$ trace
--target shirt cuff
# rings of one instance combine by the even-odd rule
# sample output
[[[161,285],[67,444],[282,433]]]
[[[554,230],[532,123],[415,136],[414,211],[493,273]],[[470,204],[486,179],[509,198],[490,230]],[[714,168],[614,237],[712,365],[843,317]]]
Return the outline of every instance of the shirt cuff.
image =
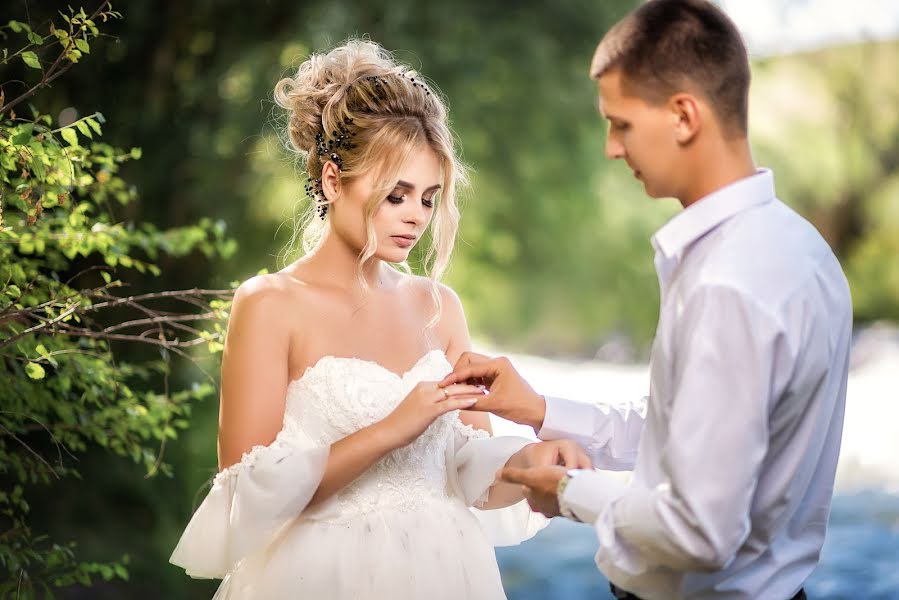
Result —
[[[545,415],[542,427],[538,433],[538,438],[545,441],[549,441],[566,438],[575,438],[588,439],[592,437],[594,432],[595,407],[587,403],[549,396],[544,396],[546,405]]]
[[[595,525],[600,515],[613,503],[624,494],[627,485],[617,477],[597,471],[589,470],[579,470],[576,476],[572,477],[566,487],[561,500],[576,517],[583,522]]]

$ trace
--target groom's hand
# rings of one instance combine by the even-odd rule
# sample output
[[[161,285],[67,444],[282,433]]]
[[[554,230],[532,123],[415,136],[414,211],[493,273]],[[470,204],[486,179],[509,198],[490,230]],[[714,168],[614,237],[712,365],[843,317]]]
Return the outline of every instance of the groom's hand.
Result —
[[[507,467],[501,470],[500,478],[502,481],[523,486],[523,494],[532,510],[541,513],[547,517],[552,517],[560,515],[557,493],[558,484],[567,471],[567,467],[557,466],[544,466],[525,469],[521,468]]]
[[[518,373],[507,357],[491,358],[471,352],[464,352],[456,363],[454,371],[438,384],[442,387],[461,382],[485,386],[490,393],[467,410],[487,411],[514,422],[531,426],[537,433],[542,426],[545,415],[545,402]]]
[[[506,466],[511,467],[529,468],[547,466],[564,466],[570,469],[592,469],[592,463],[588,455],[572,440],[556,440],[529,444],[517,452],[507,461]]]

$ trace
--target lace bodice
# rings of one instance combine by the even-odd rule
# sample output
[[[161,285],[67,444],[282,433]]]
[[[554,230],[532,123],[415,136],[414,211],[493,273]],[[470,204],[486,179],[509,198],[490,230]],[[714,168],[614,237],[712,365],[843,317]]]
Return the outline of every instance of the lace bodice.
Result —
[[[283,435],[299,431],[317,445],[326,446],[388,416],[420,381],[439,381],[452,369],[442,351],[434,350],[423,356],[411,369],[401,376],[374,362],[354,358],[324,357],[288,386]],[[441,416],[412,444],[389,453],[319,510],[313,511],[313,515],[330,520],[350,518],[385,507],[415,509],[430,501],[448,498],[446,453],[454,428],[465,429],[458,419],[458,410]],[[469,426],[465,432],[469,437],[486,432],[473,432]]]

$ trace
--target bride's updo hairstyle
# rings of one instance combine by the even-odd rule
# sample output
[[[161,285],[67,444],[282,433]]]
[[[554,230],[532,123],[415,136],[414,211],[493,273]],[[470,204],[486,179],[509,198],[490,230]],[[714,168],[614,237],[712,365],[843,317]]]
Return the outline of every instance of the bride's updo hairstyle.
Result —
[[[301,237],[304,251],[308,252],[315,248],[328,228],[328,201],[321,192],[320,181],[324,164],[331,160],[339,166],[342,187],[362,175],[374,174],[372,195],[365,206],[364,220],[367,230],[367,243],[360,256],[360,268],[376,252],[376,241],[371,217],[397,183],[399,170],[411,154],[426,146],[434,152],[441,166],[441,184],[431,225],[431,245],[425,257],[425,270],[435,282],[445,270],[453,248],[459,220],[455,189],[465,182],[465,170],[457,156],[444,102],[435,87],[406,65],[400,64],[381,46],[371,41],[351,40],[325,53],[312,55],[302,63],[296,73],[279,81],[274,90],[275,102],[287,111],[289,145],[298,155],[308,178],[307,192],[313,200],[293,238]]]

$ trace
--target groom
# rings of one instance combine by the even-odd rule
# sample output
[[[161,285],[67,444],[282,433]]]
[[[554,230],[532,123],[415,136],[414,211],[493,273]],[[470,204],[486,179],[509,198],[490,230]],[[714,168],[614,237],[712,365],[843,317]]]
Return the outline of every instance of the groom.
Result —
[[[651,358],[650,395],[645,407],[591,405],[537,395],[506,359],[465,354],[441,385],[470,380],[488,386],[491,392],[474,407],[534,427],[541,439],[574,438],[601,469],[634,469],[630,484],[600,471],[570,470],[552,465],[502,471],[503,480],[523,485],[531,507],[549,516],[562,515],[594,526],[600,544],[595,563],[611,581],[617,598],[804,599],[802,585],[816,566],[828,519],[843,422],[851,329],[851,302],[847,282],[833,253],[815,229],[776,197],[772,172],[755,168],[747,139],[748,56],[736,27],[720,9],[703,0],[649,0],[607,32],[595,52],[590,73],[598,83],[600,113],[609,123],[606,156],[624,160],[651,197],[676,197],[685,209],[652,237],[661,292],[661,312]],[[602,381],[596,381],[597,400],[602,400]]]

